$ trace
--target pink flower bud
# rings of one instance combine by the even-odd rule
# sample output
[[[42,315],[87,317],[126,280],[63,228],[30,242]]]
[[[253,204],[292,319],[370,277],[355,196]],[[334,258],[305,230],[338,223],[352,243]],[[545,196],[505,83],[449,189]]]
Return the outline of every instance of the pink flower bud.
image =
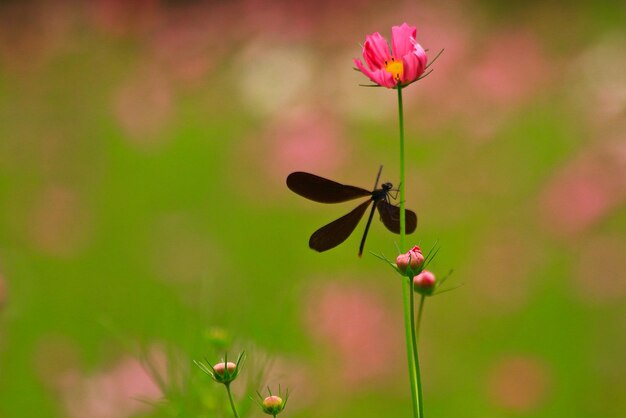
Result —
[[[242,367],[243,362],[245,359],[245,352],[241,352],[238,357],[236,363],[224,361],[211,366],[206,359],[207,364],[200,362],[194,360],[194,363],[205,373],[212,377],[217,382],[228,386],[232,382],[236,379]],[[227,360],[226,354],[223,360]]]
[[[434,289],[436,281],[435,275],[431,271],[425,270],[413,278],[413,282],[415,291],[423,294],[427,295],[431,294]]]
[[[424,261],[424,257],[419,246],[415,246],[406,253],[398,255],[396,259],[396,264],[401,273],[409,275],[413,275],[411,273],[417,272]]]
[[[232,362],[226,362],[228,363],[221,362],[214,365],[213,368],[216,374],[223,376],[225,372],[227,369],[229,374],[234,372],[236,368],[236,364]]]
[[[261,405],[264,412],[270,415],[275,415],[281,412],[284,408],[286,402],[282,398],[278,396],[273,395],[267,397],[263,400]]]

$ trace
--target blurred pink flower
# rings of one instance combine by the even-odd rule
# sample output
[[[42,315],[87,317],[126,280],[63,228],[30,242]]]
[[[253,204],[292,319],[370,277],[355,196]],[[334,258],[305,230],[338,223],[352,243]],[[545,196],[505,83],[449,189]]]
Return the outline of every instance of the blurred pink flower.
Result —
[[[0,60],[3,70],[13,70],[23,75],[28,73],[23,70],[37,68],[49,58],[60,52],[64,52],[73,48],[76,37],[72,31],[76,16],[76,7],[67,1],[47,2],[36,2],[23,1],[19,2],[0,2]]]
[[[442,126],[458,123],[468,133],[463,137],[478,145],[498,137],[497,133],[517,111],[517,107],[526,103],[549,88],[559,59],[547,56],[541,39],[534,36],[532,30],[525,28],[509,28],[499,33],[486,33],[481,29],[471,27],[482,18],[473,15],[477,11],[470,7],[459,4],[459,8],[454,10],[440,6],[433,6],[425,13],[420,10],[420,29],[426,34],[421,41],[428,44],[433,52],[446,48],[433,72],[414,94],[406,96],[407,111],[415,111],[416,117],[408,118],[406,124],[416,129],[440,130]],[[424,100],[428,100],[431,106],[423,107]],[[431,135],[422,135],[423,140],[428,141]]]
[[[222,52],[219,48],[220,44],[214,45],[214,35],[206,29],[214,26],[205,26],[201,28],[192,25],[187,21],[182,21],[164,28],[153,38],[152,53],[155,64],[161,67],[166,75],[179,85],[196,88],[206,81],[207,75],[221,57]]]
[[[475,282],[474,289],[479,300],[477,313],[491,315],[523,309],[528,303],[531,290],[530,284],[534,276],[532,272],[543,263],[545,253],[540,242],[531,234],[510,228],[506,222],[503,228],[492,231],[486,233],[483,243],[478,243],[473,250],[468,274]]]
[[[318,18],[324,15],[319,0],[315,2],[300,2],[276,0],[270,2],[263,0],[245,0],[237,4],[237,19],[241,21],[241,26],[249,30],[248,36],[252,38],[260,34],[283,39],[287,38],[296,42],[311,36],[311,32],[316,28]]]
[[[622,164],[616,156],[611,154],[602,155],[593,151],[586,154],[570,162],[559,170],[546,186],[540,197],[541,209],[545,225],[551,230],[559,234],[570,235],[579,233],[589,228],[623,203],[626,198],[626,189],[623,181],[626,166]]]
[[[149,39],[150,43],[149,47],[152,65],[158,66],[167,77],[177,86],[196,89],[206,83],[208,73],[223,61],[223,54],[232,53],[227,47],[242,38],[246,38],[247,30],[232,31],[230,23],[240,17],[238,4],[230,2],[189,2],[169,9],[164,22]]]
[[[242,198],[254,200],[255,204],[274,204],[278,202],[275,198],[286,192],[275,184],[282,183],[289,173],[298,170],[319,172],[331,178],[343,167],[351,154],[349,145],[342,132],[335,116],[318,109],[305,107],[293,109],[283,112],[264,129],[263,133],[255,132],[233,149],[233,158],[241,167],[240,172],[254,171],[260,175],[254,176],[231,176],[231,181],[236,182],[235,189],[240,192]]]
[[[312,404],[318,395],[319,386],[316,382],[308,364],[301,360],[293,358],[279,357],[272,355],[272,360],[265,368],[265,384],[275,388],[279,385],[285,388],[297,388],[299,395],[289,400],[290,405],[294,409],[300,409]]]
[[[318,76],[314,69],[318,66],[317,57],[311,45],[302,44],[296,45],[284,39],[280,42],[260,36],[248,41],[245,48],[235,55],[233,66],[244,68],[254,62],[254,71],[231,72],[231,81],[234,92],[238,93],[239,98],[249,112],[263,116],[279,115],[289,109],[312,101],[311,96],[317,92],[310,87],[317,84],[316,77]],[[280,81],[280,88],[266,81],[276,78],[278,74]]]
[[[498,137],[498,133],[510,118],[516,114],[518,107],[534,99],[549,87],[554,68],[558,63],[557,58],[547,57],[543,50],[541,40],[536,38],[526,29],[509,28],[506,32],[487,35],[483,42],[484,46],[482,50],[475,52],[471,58],[472,63],[463,76],[468,87],[461,95],[458,110],[468,133],[467,137],[478,145]]]
[[[500,36],[491,35],[487,41],[486,48],[475,60],[474,67],[470,69],[470,80],[473,84],[474,90],[480,97],[485,98],[497,105],[514,105],[540,91],[548,79],[552,68],[541,49],[540,42],[531,35],[522,31],[510,30]]]
[[[272,134],[272,143],[269,150],[273,158],[266,159],[268,169],[271,173],[273,178],[283,179],[286,174],[297,169],[304,170],[316,170],[322,172],[333,172],[343,163],[348,153],[344,144],[340,137],[339,127],[333,117],[322,112],[308,109],[301,110],[287,113],[277,124]]]
[[[140,33],[146,33],[151,30],[162,20],[165,13],[165,9],[159,0],[95,0],[86,3],[88,7],[87,11],[93,25],[103,33],[114,36],[122,36]]]
[[[535,358],[518,356],[511,356],[501,360],[493,365],[487,380],[489,394],[493,403],[510,410],[522,413],[527,413],[540,407],[549,394],[552,380],[548,369],[544,363]]]
[[[67,372],[59,384],[68,415],[73,418],[115,418],[128,417],[151,409],[145,401],[157,401],[162,397],[162,393],[151,375],[136,358],[126,358],[121,360],[110,370],[88,377],[82,375],[77,371]],[[161,365],[164,361],[163,355],[159,354]]]
[[[309,292],[308,310],[306,319],[311,333],[318,339],[332,348],[338,355],[338,361],[333,362],[332,373],[340,376],[345,383],[367,383],[395,373],[398,365],[395,360],[401,356],[401,328],[401,320],[390,312],[377,291],[364,289],[363,285],[350,285],[326,284],[322,288]]]
[[[164,129],[173,117],[173,96],[169,84],[163,75],[148,69],[143,69],[118,88],[115,94],[113,105],[113,111],[120,125],[129,141],[142,148],[150,148],[167,140],[168,136],[163,134]]]
[[[582,51],[580,57],[574,61],[569,71],[569,77],[563,81],[566,86],[576,85],[575,89],[567,88],[568,92],[577,107],[580,116],[589,120],[594,133],[610,130],[622,133],[626,131],[626,119],[624,115],[626,108],[626,56],[623,52],[626,47],[626,37],[621,32],[608,32]],[[603,62],[610,62],[610,65],[596,65]]]
[[[400,26],[392,26],[392,46],[391,53],[386,40],[377,32],[367,36],[363,49],[363,56],[367,67],[358,59],[353,60],[358,69],[372,81],[377,84],[389,88],[394,88],[399,85],[406,86],[414,82],[424,73],[427,62],[426,52],[416,40],[416,27],[404,23]]]

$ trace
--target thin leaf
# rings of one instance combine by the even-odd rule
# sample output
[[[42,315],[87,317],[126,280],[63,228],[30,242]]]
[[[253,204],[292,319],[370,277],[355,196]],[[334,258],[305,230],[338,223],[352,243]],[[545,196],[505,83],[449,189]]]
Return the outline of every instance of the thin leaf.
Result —
[[[398,271],[397,266],[384,256],[384,254],[378,254],[371,251],[369,251],[370,253],[371,254],[383,261],[387,262],[395,271]]]
[[[441,279],[440,280],[438,286],[439,286],[443,285],[452,274],[455,271],[451,269],[446,276],[445,276]]]
[[[442,48],[436,56],[426,65],[425,70],[429,68],[442,54],[444,52],[445,48]]]
[[[431,69],[431,70],[424,74],[415,80],[417,81],[421,80],[425,78],[433,72],[434,70]]]
[[[450,288],[439,290],[433,293],[433,296],[448,292],[454,290],[455,290],[464,285],[462,282],[461,284],[459,284]]]
[[[422,266],[425,267],[429,264],[439,251],[440,247],[438,247],[438,240],[437,240],[431,249],[427,254],[423,263]]]

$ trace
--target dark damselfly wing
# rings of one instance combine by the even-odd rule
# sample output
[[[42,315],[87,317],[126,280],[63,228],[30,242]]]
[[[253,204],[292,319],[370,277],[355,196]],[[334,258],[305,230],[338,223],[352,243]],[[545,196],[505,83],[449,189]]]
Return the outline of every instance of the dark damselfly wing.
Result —
[[[309,247],[319,252],[328,250],[337,246],[346,240],[354,230],[363,216],[368,207],[373,201],[369,200],[358,206],[349,213],[334,221],[322,227],[313,233],[309,241]]]
[[[371,191],[357,187],[342,184],[319,176],[304,172],[295,172],[288,175],[286,183],[289,189],[298,194],[310,200],[322,203],[337,203],[352,200],[360,197],[371,196]]]
[[[380,214],[381,220],[387,229],[392,232],[398,234],[400,233],[400,207],[391,204],[385,200],[378,201],[377,207]],[[417,226],[417,216],[412,210],[405,209],[406,233],[410,234],[414,232]]]

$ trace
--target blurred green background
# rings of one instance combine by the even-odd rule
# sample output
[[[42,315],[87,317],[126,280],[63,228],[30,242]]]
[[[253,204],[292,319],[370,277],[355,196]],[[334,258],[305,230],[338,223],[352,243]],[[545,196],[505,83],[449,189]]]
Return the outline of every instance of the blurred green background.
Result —
[[[391,26],[405,21],[418,26],[418,40],[431,55],[445,47],[430,76],[406,90],[408,206],[419,214],[420,224],[411,241],[430,249],[438,240],[441,250],[431,268],[441,277],[454,268],[451,282],[463,287],[427,301],[420,345],[428,417],[618,417],[626,407],[626,4],[622,2],[525,1],[273,1],[0,1],[0,418],[110,418],[138,416],[227,416],[224,394],[190,365],[204,356],[217,362],[223,350],[248,350],[250,373],[272,359],[265,382],[294,388],[285,417],[409,417],[410,401],[404,351],[400,280],[373,256],[356,257],[362,224],[346,243],[322,255],[307,249],[311,232],[350,210],[353,204],[319,205],[289,192],[283,181],[290,171],[303,170],[369,189],[381,163],[384,181],[398,182],[396,98],[393,91],[358,87],[368,80],[351,68],[366,34],[379,31],[388,38]],[[141,362],[147,360],[158,369],[167,368],[171,402],[158,409],[137,400],[160,400],[162,392]],[[375,221],[365,249],[395,256],[394,237]]]

